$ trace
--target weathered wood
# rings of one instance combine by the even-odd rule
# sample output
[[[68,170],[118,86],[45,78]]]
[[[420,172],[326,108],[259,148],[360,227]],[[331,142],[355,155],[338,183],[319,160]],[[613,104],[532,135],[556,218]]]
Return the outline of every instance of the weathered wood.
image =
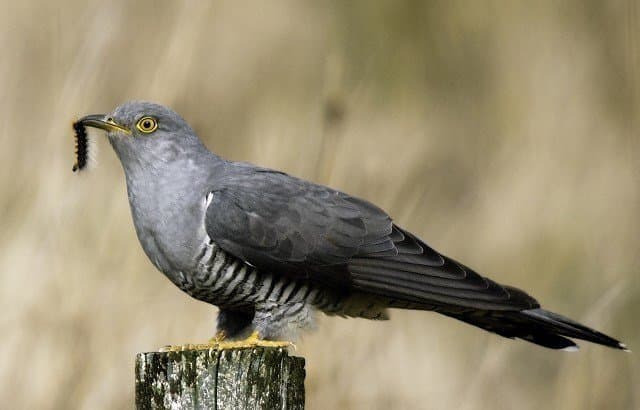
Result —
[[[159,352],[139,353],[136,358],[135,372],[136,376],[135,399],[137,409],[304,409],[304,393],[305,363],[303,358],[290,356],[282,348],[260,348],[220,350],[190,350],[178,352]]]

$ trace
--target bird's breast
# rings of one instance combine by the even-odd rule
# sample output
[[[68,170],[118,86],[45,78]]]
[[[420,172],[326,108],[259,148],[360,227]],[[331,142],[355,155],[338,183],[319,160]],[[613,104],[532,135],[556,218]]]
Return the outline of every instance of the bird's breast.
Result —
[[[134,224],[139,241],[146,254],[156,267],[168,275],[170,272],[191,270],[194,265],[194,260],[206,235],[204,224],[205,212],[204,198],[199,193],[197,187],[190,186],[184,181],[165,178],[160,181],[155,181],[150,183],[128,182],[127,187],[130,206]]]

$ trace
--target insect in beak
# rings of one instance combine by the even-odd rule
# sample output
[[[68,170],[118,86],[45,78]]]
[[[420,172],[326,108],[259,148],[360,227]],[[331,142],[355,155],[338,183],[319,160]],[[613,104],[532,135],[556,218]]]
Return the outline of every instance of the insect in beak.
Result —
[[[89,162],[89,160],[92,156],[93,146],[86,132],[86,127],[92,127],[104,130],[108,132],[122,132],[128,134],[132,134],[129,129],[117,123],[111,118],[105,118],[107,115],[99,114],[95,114],[86,116],[73,123],[73,128],[75,132],[75,146],[76,162],[71,169],[75,172],[85,169]]]

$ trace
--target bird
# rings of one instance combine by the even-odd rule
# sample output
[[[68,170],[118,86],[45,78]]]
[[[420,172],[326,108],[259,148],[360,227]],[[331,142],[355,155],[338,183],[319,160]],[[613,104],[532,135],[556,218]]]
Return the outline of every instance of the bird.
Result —
[[[289,346],[304,329],[312,328],[317,314],[386,321],[390,308],[435,312],[507,338],[522,340],[551,349],[578,350],[577,339],[623,350],[629,349],[616,339],[556,313],[543,309],[537,300],[518,288],[500,284],[432,248],[415,234],[395,223],[387,213],[367,200],[275,170],[247,163],[227,160],[210,151],[185,120],[173,110],[160,104],[143,101],[127,101],[109,113],[86,115],[75,124],[104,130],[124,170],[129,203],[137,237],[150,262],[182,291],[198,300],[218,307],[216,336],[208,344],[224,347],[269,346]]]

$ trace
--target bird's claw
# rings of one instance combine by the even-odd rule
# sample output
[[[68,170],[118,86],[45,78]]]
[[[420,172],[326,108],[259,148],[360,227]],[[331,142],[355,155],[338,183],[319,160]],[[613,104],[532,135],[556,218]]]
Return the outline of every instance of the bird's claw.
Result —
[[[205,343],[203,344],[194,344],[172,345],[168,345],[163,347],[158,350],[161,352],[179,352],[193,350],[203,350],[216,349],[218,344],[212,343]]]
[[[171,345],[166,346],[160,349],[160,352],[178,352],[190,350],[219,350],[242,349],[258,347],[281,348],[288,348],[290,347],[296,350],[296,346],[293,342],[287,341],[278,341],[264,340],[260,338],[258,332],[254,332],[244,340],[231,341],[225,340],[225,335],[220,331],[215,337],[210,339],[208,343],[202,344],[195,344]]]
[[[258,332],[254,332],[244,340],[232,341],[228,341],[222,340],[217,343],[217,349],[221,350],[238,349],[258,347],[286,348],[292,347],[295,351],[296,348],[295,343],[288,341],[274,341],[261,339]]]

